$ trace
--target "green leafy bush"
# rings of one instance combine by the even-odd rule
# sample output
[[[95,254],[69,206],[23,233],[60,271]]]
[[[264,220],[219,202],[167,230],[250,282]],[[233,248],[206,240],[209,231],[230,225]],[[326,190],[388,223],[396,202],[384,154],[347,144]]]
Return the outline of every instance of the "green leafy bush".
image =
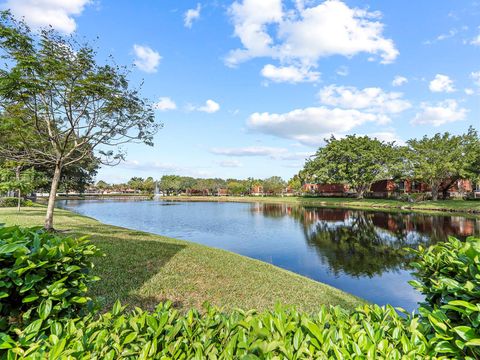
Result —
[[[18,198],[12,197],[2,197],[4,198],[0,198],[0,207],[17,207],[18,205]],[[31,207],[35,204],[30,200],[21,199],[21,206],[24,207]]]
[[[86,296],[87,284],[96,279],[89,274],[91,267],[90,256],[98,254],[98,249],[85,239],[62,238],[38,229],[0,228],[0,316],[0,359],[47,359],[70,358],[93,359],[369,359],[446,359],[456,358],[480,359],[480,337],[478,333],[480,318],[480,239],[469,238],[465,243],[452,238],[447,242],[412,251],[418,259],[413,265],[418,280],[411,283],[425,295],[425,300],[417,315],[401,314],[390,306],[367,305],[350,312],[337,307],[319,306],[318,312],[311,314],[299,312],[294,308],[278,306],[274,311],[262,312],[236,310],[227,314],[206,304],[202,312],[196,310],[180,313],[168,302],[160,304],[154,312],[146,312],[138,308],[129,312],[117,302],[110,312],[99,314],[83,305],[91,300]]]
[[[88,272],[94,267],[89,258],[99,254],[99,250],[85,238],[60,237],[37,228],[27,229],[16,227],[0,228],[0,315],[4,321],[0,321],[0,330],[13,323],[27,323],[37,318],[57,317],[58,318],[72,314],[78,314],[78,310],[91,300],[86,295],[88,283],[98,280]]]
[[[458,358],[470,357],[476,359],[480,357],[480,239],[471,237],[464,242],[451,238],[447,242],[437,244],[428,248],[421,247],[417,250],[411,250],[417,257],[417,261],[412,264],[418,281],[410,281],[412,285],[425,295],[425,301],[419,310],[422,319],[429,327],[429,341],[442,351]]]
[[[432,351],[421,331],[421,326],[417,321],[409,322],[399,316],[392,307],[365,306],[352,313],[338,308],[320,306],[317,314],[311,315],[280,307],[270,312],[259,313],[239,310],[226,314],[206,305],[203,314],[193,309],[184,315],[172,308],[170,303],[160,304],[153,314],[139,309],[126,314],[118,302],[110,313],[100,314],[99,318],[89,317],[49,323],[41,319],[22,331],[17,341],[5,334],[0,335],[0,349],[4,349],[4,357],[29,356],[33,359],[51,359],[70,356],[74,358],[93,359],[313,359],[351,359],[355,358],[402,359],[425,359]]]

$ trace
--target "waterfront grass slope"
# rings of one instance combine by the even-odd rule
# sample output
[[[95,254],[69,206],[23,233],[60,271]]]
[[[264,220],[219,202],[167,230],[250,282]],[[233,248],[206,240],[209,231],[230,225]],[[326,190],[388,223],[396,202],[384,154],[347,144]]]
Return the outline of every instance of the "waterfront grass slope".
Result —
[[[56,209],[55,228],[69,235],[78,236],[89,235],[93,243],[101,249],[105,257],[95,259],[95,274],[103,279],[92,287],[90,295],[101,301],[103,307],[109,307],[116,300],[146,309],[153,309],[160,301],[171,300],[179,309],[200,308],[205,301],[227,310],[235,308],[249,309],[254,308],[259,310],[272,309],[277,302],[296,306],[299,310],[314,311],[321,305],[339,305],[350,310],[366,301],[327,285],[309,279],[266,263],[229,252],[189,242],[104,224],[93,219],[64,210]],[[18,212],[13,208],[0,208],[0,222],[9,225],[32,226],[41,225],[45,214],[45,208],[41,205]]]

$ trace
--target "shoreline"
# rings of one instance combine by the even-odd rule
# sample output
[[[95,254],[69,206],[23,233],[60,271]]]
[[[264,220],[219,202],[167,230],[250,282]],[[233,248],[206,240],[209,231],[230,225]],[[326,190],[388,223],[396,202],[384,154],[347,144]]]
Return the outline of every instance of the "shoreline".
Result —
[[[162,196],[157,200],[168,201],[209,202],[229,202],[252,203],[258,202],[267,203],[273,203],[325,207],[333,207],[366,210],[386,210],[430,213],[450,215],[455,214],[459,214],[480,217],[480,201],[458,200],[425,201],[412,204],[396,200],[384,199],[369,199],[314,197],[294,197],[290,196],[282,197],[256,197],[250,196],[242,197],[224,196],[220,197],[210,196]]]

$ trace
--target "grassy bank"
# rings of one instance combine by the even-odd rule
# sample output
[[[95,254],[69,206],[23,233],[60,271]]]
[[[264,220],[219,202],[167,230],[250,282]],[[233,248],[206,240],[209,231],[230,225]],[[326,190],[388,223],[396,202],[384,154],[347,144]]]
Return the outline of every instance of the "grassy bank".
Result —
[[[162,197],[163,200],[188,201],[212,201],[241,202],[253,202],[280,203],[330,207],[343,207],[365,209],[381,209],[404,210],[418,211],[459,213],[480,214],[480,201],[452,200],[426,201],[415,203],[409,203],[397,200],[383,199],[366,199],[344,198],[306,197],[257,197],[251,196],[241,197],[227,196],[229,197],[195,196],[191,197],[185,196],[172,196],[168,197]]]
[[[179,308],[199,307],[206,301],[226,309],[239,308],[271,309],[277,301],[286,304],[294,304],[300,309],[311,311],[316,309],[321,304],[340,305],[349,309],[363,302],[360,299],[329,286],[311,280],[271,265],[222,250],[215,249],[193,243],[103,224],[93,219],[67,211],[56,209],[55,228],[76,235],[90,235],[93,242],[107,255],[95,260],[95,271],[102,279],[92,290],[92,295],[102,299],[105,305],[111,305],[114,300],[118,298],[123,302],[150,309],[163,300],[172,300]],[[9,225],[33,226],[42,224],[45,210],[41,205],[33,208],[26,208],[19,212],[12,208],[0,208],[0,222]]]

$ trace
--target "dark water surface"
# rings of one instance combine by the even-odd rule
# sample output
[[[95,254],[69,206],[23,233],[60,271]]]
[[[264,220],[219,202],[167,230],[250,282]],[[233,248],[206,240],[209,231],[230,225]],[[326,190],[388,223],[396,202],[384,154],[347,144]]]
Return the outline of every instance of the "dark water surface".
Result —
[[[105,223],[187,240],[227,250],[264,261],[336,287],[381,305],[388,303],[412,311],[422,297],[407,284],[411,277],[406,265],[409,259],[401,252],[401,248],[432,244],[445,240],[450,234],[463,239],[467,236],[480,234],[480,220],[456,216],[438,216],[414,213],[382,212],[327,208],[309,207],[282,204],[240,203],[92,200],[64,200],[57,203],[61,207],[95,218]]]

